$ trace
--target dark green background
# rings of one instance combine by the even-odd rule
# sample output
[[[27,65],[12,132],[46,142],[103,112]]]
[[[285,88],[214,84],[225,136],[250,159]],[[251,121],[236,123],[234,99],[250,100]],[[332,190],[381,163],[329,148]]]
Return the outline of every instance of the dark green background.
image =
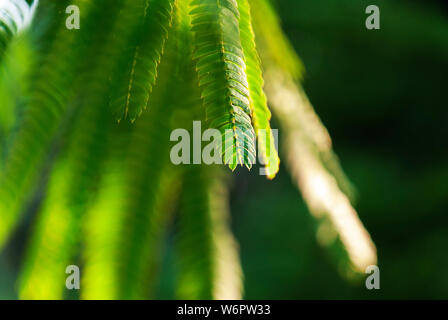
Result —
[[[428,1],[287,0],[278,0],[277,5],[286,31],[306,67],[304,86],[316,110],[332,135],[335,149],[348,176],[356,186],[359,194],[357,209],[377,246],[381,276],[381,289],[369,291],[361,284],[350,284],[339,276],[338,271],[326,252],[318,246],[313,229],[313,222],[284,169],[273,182],[267,182],[253,174],[236,182],[233,196],[234,229],[240,244],[246,283],[246,298],[290,299],[303,298],[448,298],[448,89],[448,13],[442,2]],[[380,7],[381,29],[368,31],[365,27],[365,8],[370,4],[376,4]]]

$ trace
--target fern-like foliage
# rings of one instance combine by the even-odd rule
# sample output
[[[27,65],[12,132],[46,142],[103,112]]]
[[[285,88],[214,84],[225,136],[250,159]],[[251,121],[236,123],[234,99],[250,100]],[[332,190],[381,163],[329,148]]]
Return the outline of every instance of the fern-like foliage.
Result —
[[[175,0],[138,0],[134,1],[127,1],[125,9],[120,15],[121,29],[115,32],[123,42],[122,46],[115,48],[119,54],[119,59],[114,72],[111,91],[111,105],[112,111],[118,120],[128,118],[133,122],[148,105],[149,95],[157,79],[157,70],[163,51],[165,42],[168,36],[168,31],[173,15]]]
[[[223,152],[224,160],[233,171],[238,164],[247,166],[249,169],[255,161],[255,137],[251,119],[250,96],[247,79],[245,59],[241,43],[239,31],[239,23],[240,15],[235,0],[191,0],[192,30],[195,35],[195,54],[196,64],[203,101],[209,126],[221,130],[223,138]]]
[[[263,90],[264,85],[261,67],[261,62],[258,55],[255,42],[255,35],[253,30],[250,12],[250,8],[248,0],[238,0],[239,10],[241,16],[240,23],[240,29],[242,44],[247,66],[247,73],[250,96],[250,100],[252,112],[253,123],[257,137],[259,156],[262,159],[267,171],[268,178],[274,178],[278,171],[280,163],[276,148],[273,134],[270,125],[271,113],[267,104],[267,99]]]

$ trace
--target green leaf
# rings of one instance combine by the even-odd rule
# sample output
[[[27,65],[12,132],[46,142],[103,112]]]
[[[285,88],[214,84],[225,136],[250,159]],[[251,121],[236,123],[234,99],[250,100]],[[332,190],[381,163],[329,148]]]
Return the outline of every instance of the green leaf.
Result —
[[[251,121],[250,97],[246,73],[245,57],[242,49],[239,31],[239,14],[235,0],[191,0],[192,29],[194,37],[196,67],[199,78],[199,84],[209,126],[220,130],[223,138],[222,150],[224,161],[233,171],[238,164],[244,165],[250,169],[255,160],[255,136]]]
[[[117,37],[122,37],[123,41],[127,41],[121,46],[114,48],[120,50],[121,55],[116,66],[112,82],[111,109],[117,120],[128,118],[133,122],[148,105],[149,97],[157,78],[157,71],[173,16],[175,0],[135,0],[126,2],[126,6],[121,15],[120,21],[121,29],[116,31]]]
[[[264,81],[261,68],[261,64],[256,47],[254,31],[253,31],[249,4],[247,0],[238,0],[239,10],[241,16],[240,23],[240,31],[244,55],[246,59],[247,69],[246,71],[249,85],[251,107],[253,114],[252,118],[257,138],[258,150],[265,166],[267,177],[271,179],[274,178],[278,171],[280,162],[276,148],[273,134],[270,125],[271,113],[267,104],[267,99],[263,90]]]

